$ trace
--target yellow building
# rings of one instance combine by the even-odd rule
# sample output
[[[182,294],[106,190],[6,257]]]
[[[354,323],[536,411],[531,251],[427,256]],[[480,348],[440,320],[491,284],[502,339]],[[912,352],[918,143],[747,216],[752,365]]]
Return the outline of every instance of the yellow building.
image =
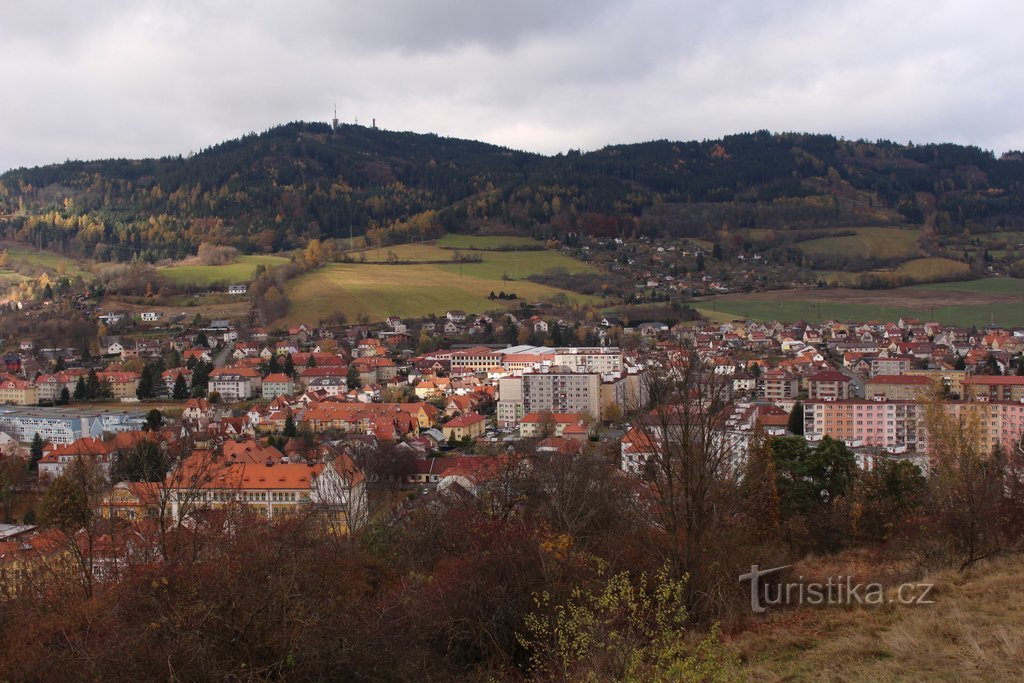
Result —
[[[0,403],[20,405],[36,405],[38,402],[38,388],[34,383],[21,380],[6,380],[0,383]]]
[[[475,438],[485,433],[486,425],[486,418],[482,415],[475,413],[467,413],[467,414],[459,416],[442,425],[442,428],[445,439],[450,440],[461,440],[467,438]]]

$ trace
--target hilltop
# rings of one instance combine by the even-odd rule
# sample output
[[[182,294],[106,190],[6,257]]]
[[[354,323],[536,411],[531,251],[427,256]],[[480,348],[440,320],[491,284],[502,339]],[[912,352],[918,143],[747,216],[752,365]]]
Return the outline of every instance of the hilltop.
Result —
[[[799,232],[808,240],[808,230],[916,225],[936,235],[1021,230],[1024,226],[1024,162],[1018,152],[996,156],[977,147],[948,144],[919,145],[845,140],[828,135],[756,132],[697,142],[658,141],[611,146],[592,152],[543,156],[473,141],[358,126],[297,122],[218,144],[191,156],[136,160],[75,161],[5,173],[0,179],[0,233],[7,239],[49,248],[70,256],[109,260],[183,258],[205,241],[235,246],[244,252],[267,253],[304,245],[310,238],[347,238],[364,234],[379,244],[397,243],[449,232],[476,234],[517,233],[572,241],[577,234],[604,237],[707,237],[725,228]]]

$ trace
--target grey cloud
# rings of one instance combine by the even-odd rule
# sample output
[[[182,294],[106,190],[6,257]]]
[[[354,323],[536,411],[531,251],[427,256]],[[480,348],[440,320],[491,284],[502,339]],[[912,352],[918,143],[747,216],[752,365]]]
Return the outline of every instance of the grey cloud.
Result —
[[[1024,9],[1008,0],[973,8],[954,2],[860,0],[749,2],[646,0],[578,2],[474,2],[403,0],[364,2],[317,0],[175,3],[169,0],[72,2],[44,2],[7,7],[0,28],[0,80],[9,94],[0,110],[0,168],[86,157],[179,154],[293,119],[327,120],[336,101],[344,121],[377,119],[383,127],[476,138],[523,149],[548,152],[657,138],[698,139],[758,128],[827,132],[852,137],[968,142],[999,151],[1024,146],[1019,114],[1024,96],[1024,43],[1016,39]]]

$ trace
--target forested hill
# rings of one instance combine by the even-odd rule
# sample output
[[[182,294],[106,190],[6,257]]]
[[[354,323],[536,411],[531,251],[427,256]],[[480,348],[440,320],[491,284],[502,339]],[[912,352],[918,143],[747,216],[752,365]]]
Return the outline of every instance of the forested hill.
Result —
[[[32,243],[74,255],[106,259],[183,257],[204,241],[234,245],[244,251],[269,251],[301,245],[309,239],[367,234],[373,241],[401,241],[446,231],[471,232],[520,231],[561,238],[576,233],[630,237],[638,234],[701,236],[726,226],[786,229],[920,223],[942,232],[1024,229],[1024,161],[1018,152],[997,157],[979,148],[949,144],[919,145],[841,140],[827,135],[749,133],[703,142],[656,141],[546,157],[472,141],[346,125],[334,129],[321,123],[292,123],[211,147],[194,156],[139,160],[77,161],[9,172],[0,177],[0,232],[6,238]]]

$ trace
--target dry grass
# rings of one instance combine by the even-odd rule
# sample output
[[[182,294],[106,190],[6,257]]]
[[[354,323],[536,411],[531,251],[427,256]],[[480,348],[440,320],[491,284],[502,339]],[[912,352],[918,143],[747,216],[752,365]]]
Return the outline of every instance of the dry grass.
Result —
[[[750,681],[822,680],[827,681],[1015,681],[1024,676],[1024,594],[1020,589],[1024,571],[1024,557],[999,558],[965,573],[947,571],[919,580],[936,585],[930,596],[935,604],[909,606],[894,604],[853,608],[805,608],[773,613],[749,630],[732,638],[730,643],[741,652]]]

